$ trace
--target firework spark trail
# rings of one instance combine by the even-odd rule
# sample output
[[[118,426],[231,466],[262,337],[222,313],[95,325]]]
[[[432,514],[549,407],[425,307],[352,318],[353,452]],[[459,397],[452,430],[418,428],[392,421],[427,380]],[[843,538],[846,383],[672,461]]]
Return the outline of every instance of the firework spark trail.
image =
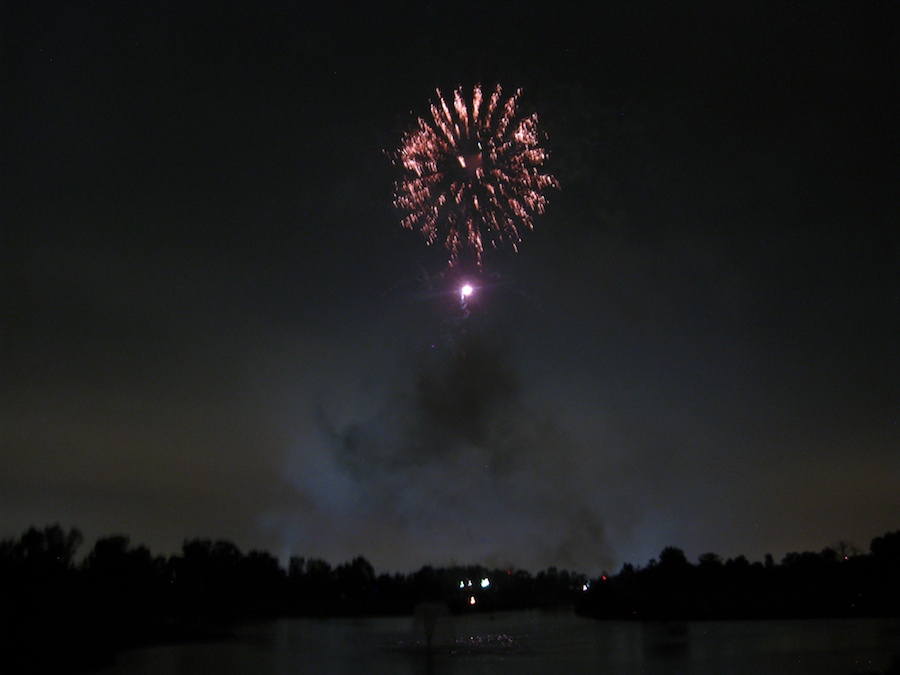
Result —
[[[559,183],[554,177],[540,171],[549,154],[541,146],[536,113],[524,118],[517,118],[519,90],[501,106],[502,89],[498,84],[486,102],[479,84],[474,89],[470,106],[459,87],[454,93],[451,107],[438,88],[437,101],[430,104],[431,122],[419,117],[415,127],[404,135],[393,160],[402,166],[406,175],[395,184],[395,205],[409,213],[401,222],[404,227],[420,231],[429,245],[441,240],[448,251],[450,265],[456,265],[466,245],[471,249],[480,268],[486,241],[495,247],[506,240],[515,251],[521,239],[521,226],[533,229],[534,215],[543,213],[548,200],[543,192],[547,187],[559,188]]]

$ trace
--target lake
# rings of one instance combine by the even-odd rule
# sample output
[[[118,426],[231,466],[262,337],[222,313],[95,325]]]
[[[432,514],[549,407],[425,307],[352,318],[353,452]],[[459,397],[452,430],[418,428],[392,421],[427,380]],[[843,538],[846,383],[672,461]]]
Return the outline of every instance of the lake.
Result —
[[[863,619],[731,622],[648,623],[595,621],[568,612],[525,612],[440,616],[434,630],[432,652],[427,651],[423,620],[410,617],[351,619],[287,619],[243,627],[235,639],[221,642],[154,647],[122,653],[106,675],[224,675],[252,673],[256,675],[361,674],[408,673],[412,675],[560,673],[618,675],[622,674],[753,675],[772,672],[782,675],[882,673],[891,665],[900,668],[900,619]]]

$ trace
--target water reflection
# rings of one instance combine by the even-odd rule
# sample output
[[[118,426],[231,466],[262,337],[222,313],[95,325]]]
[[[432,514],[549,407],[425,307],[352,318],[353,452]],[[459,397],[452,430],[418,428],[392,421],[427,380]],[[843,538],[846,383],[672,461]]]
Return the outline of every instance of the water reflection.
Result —
[[[663,623],[600,622],[564,613],[524,612],[454,616],[432,607],[412,617],[364,619],[286,620],[246,627],[236,640],[198,645],[177,645],[123,653],[108,675],[236,675],[251,672],[260,675],[402,673],[419,675],[545,673],[644,675],[683,673],[687,675],[780,673],[787,675],[886,673],[900,645],[900,619],[753,622]]]
[[[648,658],[688,659],[690,654],[689,629],[687,622],[654,622],[643,624],[641,634],[644,647],[644,654]]]

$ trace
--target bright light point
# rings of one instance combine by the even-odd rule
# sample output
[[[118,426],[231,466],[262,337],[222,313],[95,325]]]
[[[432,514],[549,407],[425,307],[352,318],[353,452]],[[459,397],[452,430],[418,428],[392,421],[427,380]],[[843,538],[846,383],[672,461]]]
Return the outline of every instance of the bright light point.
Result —
[[[469,604],[471,605],[475,605],[476,603],[476,599],[474,596],[470,596],[469,599]]]
[[[490,582],[488,578],[482,578],[480,584],[482,588],[487,588],[490,584]]]
[[[471,295],[474,291],[474,287],[470,284],[466,284],[461,287],[460,291],[461,299],[464,299]]]
[[[465,582],[461,580],[459,583],[459,588],[462,589],[465,587]]]

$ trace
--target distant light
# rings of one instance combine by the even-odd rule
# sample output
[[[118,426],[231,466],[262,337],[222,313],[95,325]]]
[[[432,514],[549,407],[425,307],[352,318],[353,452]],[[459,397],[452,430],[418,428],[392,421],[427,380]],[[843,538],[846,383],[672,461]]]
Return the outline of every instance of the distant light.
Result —
[[[470,284],[464,284],[460,290],[460,294],[462,301],[469,296],[474,292],[474,287]]]
[[[582,591],[585,592],[589,590],[590,586],[590,582],[585,582],[582,587]]]
[[[480,583],[481,587],[482,588],[486,588],[490,586],[490,582],[488,578],[482,578]]]
[[[470,596],[469,599],[469,605],[474,605],[476,604],[476,600],[475,596]]]
[[[461,589],[465,588],[465,581],[461,580],[459,583],[459,588]]]

